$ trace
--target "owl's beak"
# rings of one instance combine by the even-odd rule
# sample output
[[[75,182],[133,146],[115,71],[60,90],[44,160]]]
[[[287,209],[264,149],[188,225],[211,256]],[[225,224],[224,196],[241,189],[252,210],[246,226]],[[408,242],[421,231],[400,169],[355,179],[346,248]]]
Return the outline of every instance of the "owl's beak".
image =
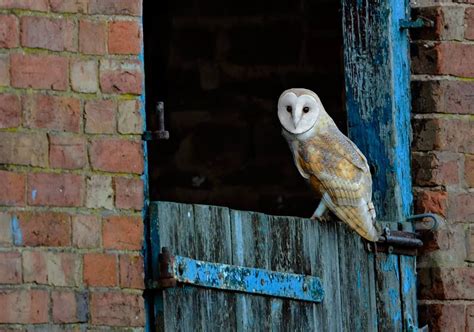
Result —
[[[292,118],[294,125],[295,129],[296,129],[299,122],[300,122],[301,118],[296,116],[295,114]]]

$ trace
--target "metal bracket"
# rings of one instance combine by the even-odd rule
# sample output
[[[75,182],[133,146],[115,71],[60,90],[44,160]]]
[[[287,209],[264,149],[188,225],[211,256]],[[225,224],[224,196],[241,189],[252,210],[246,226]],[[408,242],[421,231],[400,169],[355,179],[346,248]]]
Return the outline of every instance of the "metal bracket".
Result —
[[[399,24],[399,26],[401,30],[406,29],[419,28],[428,27],[432,27],[434,26],[434,22],[424,17],[418,17],[417,19],[413,21],[408,19],[400,19]]]
[[[415,325],[414,326],[413,320],[409,314],[408,317],[405,321],[406,329],[407,332],[429,332],[428,324],[420,328]]]
[[[262,295],[284,298],[317,303],[322,301],[324,296],[324,292],[321,281],[318,277],[297,274],[271,271],[265,269],[253,268],[217,263],[206,262],[180,256],[172,256],[167,248],[162,248],[162,252],[159,256],[160,270],[160,280],[147,283],[148,289],[163,289],[175,287],[180,284],[184,284],[208,288]]]
[[[146,141],[161,140],[165,140],[169,139],[169,133],[166,129],[165,131],[164,114],[164,102],[159,102],[157,103],[156,110],[158,114],[158,120],[159,130],[157,131],[145,131],[142,136],[142,140]]]

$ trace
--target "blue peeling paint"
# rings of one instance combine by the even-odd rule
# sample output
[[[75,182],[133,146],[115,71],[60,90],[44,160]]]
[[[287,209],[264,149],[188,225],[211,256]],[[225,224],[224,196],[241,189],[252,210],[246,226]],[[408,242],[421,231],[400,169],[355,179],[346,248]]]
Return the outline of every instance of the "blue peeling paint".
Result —
[[[33,189],[31,193],[32,200],[35,201],[36,199],[37,194],[37,190]]]
[[[403,283],[402,287],[404,295],[405,294],[409,294],[416,283],[416,277],[414,273],[413,266],[406,264],[404,264],[402,268],[403,268]]]
[[[200,261],[185,257],[179,256],[174,256],[174,261],[171,268],[175,277],[178,282],[204,287],[213,288],[224,290],[244,292],[293,299],[302,301],[317,302],[321,302],[324,296],[324,291],[320,279],[316,277],[290,273],[276,272],[263,269],[245,267]]]
[[[19,223],[18,219],[16,216],[12,216],[11,221],[11,225],[10,223],[11,228],[11,232],[13,239],[13,243],[17,246],[19,246],[23,244],[23,238],[21,229]]]

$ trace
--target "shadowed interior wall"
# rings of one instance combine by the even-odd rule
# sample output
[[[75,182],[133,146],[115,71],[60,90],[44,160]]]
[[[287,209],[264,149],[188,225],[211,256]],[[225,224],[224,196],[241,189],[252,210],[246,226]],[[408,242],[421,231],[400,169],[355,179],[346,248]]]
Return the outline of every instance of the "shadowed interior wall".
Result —
[[[162,1],[159,10],[144,9],[147,92],[149,128],[157,129],[156,118],[153,114],[153,106],[158,101],[165,101],[166,124],[171,136],[170,141],[159,141],[151,144],[150,155],[151,199],[223,205],[235,208],[273,213],[306,216],[314,209],[316,201],[295,168],[287,145],[281,135],[280,125],[276,116],[276,101],[283,90],[292,87],[306,87],[317,92],[326,108],[341,129],[345,132],[346,121],[343,99],[342,43],[339,0],[299,1],[197,1]]]

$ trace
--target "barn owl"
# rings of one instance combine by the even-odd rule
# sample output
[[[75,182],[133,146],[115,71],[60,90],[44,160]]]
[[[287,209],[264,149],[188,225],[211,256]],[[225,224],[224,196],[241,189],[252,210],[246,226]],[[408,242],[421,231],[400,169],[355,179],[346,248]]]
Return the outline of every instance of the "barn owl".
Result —
[[[365,157],[351,140],[341,133],[325,110],[318,96],[310,90],[297,88],[284,91],[278,100],[278,116],[282,126],[282,132],[289,144],[298,171],[308,182],[317,195],[321,199],[311,219],[322,220],[328,209],[365,239],[376,242],[380,235],[376,226],[374,206],[372,202],[372,181],[370,171]]]

